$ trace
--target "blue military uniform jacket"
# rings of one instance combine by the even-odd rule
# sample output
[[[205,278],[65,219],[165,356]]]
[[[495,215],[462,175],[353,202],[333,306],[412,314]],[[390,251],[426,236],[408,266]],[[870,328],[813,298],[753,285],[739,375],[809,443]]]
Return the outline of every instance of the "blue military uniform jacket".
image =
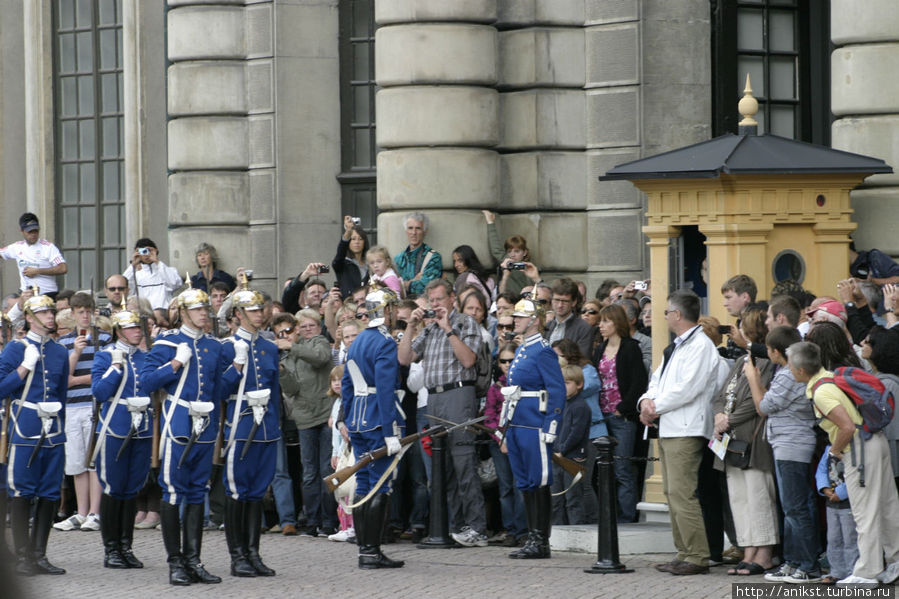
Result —
[[[349,432],[366,432],[381,428],[384,436],[400,435],[400,429],[405,426],[405,418],[400,406],[397,391],[400,387],[397,353],[397,344],[384,327],[372,327],[364,330],[356,337],[347,354],[347,362],[353,361],[358,367],[369,388],[358,394],[347,365],[342,382],[342,401],[345,422]],[[375,392],[369,391],[374,386]]]
[[[212,401],[215,405],[209,416],[209,422],[197,441],[203,443],[214,443],[217,433],[220,410],[218,404],[219,393],[218,386],[221,379],[221,360],[222,344],[210,335],[196,332],[186,327],[165,332],[156,339],[151,350],[147,355],[139,377],[142,390],[148,394],[162,388],[170,397],[176,392],[184,367],[188,368],[186,379],[179,398],[186,401]],[[160,424],[164,431],[167,426],[173,436],[187,442],[191,433],[192,420],[187,407],[179,404],[173,409],[171,423],[167,423],[167,415],[172,408],[170,401],[163,401],[161,410]],[[171,363],[175,356],[177,345],[184,342],[192,347],[193,352],[188,363],[176,372],[172,368]]]
[[[236,402],[234,397],[238,390],[242,374],[233,365],[234,355],[234,342],[241,339],[249,345],[248,362],[242,369],[246,374],[244,391],[269,390],[271,394],[262,420],[253,437],[253,441],[277,441],[280,437],[280,412],[279,359],[278,348],[273,342],[248,332],[241,328],[235,335],[224,340],[221,353],[222,371],[221,400],[228,400],[225,425],[225,440],[230,438]],[[244,396],[234,440],[247,440],[253,425],[253,411]]]
[[[0,397],[10,397],[15,400],[21,398],[27,378],[20,378],[17,369],[23,358],[26,344],[31,344],[37,347],[41,355],[36,364],[31,383],[25,402],[61,402],[65,407],[69,372],[68,353],[63,346],[49,338],[42,338],[34,332],[29,332],[24,339],[8,343],[0,356]],[[21,406],[14,400],[10,411],[10,443],[17,445],[35,445],[40,437],[42,422],[34,407]],[[52,426],[43,442],[43,446],[52,446],[65,443],[66,439],[64,429],[64,407],[53,420]]]
[[[548,394],[546,414],[539,412],[539,400],[535,397],[522,397],[519,401],[512,418],[512,425],[537,428],[546,433],[557,434],[566,400],[566,390],[557,355],[552,349],[547,341],[537,333],[525,339],[523,346],[519,347],[507,375],[507,386],[520,386],[522,392],[546,390]]]
[[[125,380],[120,399],[111,418],[106,433],[123,439],[129,435],[132,421],[125,399],[131,397],[148,396],[147,390],[143,389],[138,378],[146,359],[146,352],[119,341],[94,355],[92,369],[92,393],[98,402],[102,403],[100,419],[97,426],[97,433],[101,430],[104,421],[110,418],[109,413],[119,385]],[[153,432],[151,411],[147,410],[140,427],[135,434],[135,438],[151,438]],[[113,348],[122,350],[125,355],[125,363],[122,371],[111,366]]]

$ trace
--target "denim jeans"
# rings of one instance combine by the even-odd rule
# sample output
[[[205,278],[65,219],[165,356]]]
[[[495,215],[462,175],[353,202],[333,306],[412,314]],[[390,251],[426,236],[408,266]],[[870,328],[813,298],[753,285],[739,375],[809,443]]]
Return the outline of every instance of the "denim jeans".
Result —
[[[283,437],[278,440],[276,465],[274,478],[272,482],[272,490],[281,527],[287,524],[296,525],[296,512],[293,494],[293,484],[287,469],[286,452],[286,448]]]
[[[816,519],[814,497],[812,487],[813,474],[811,463],[782,460],[775,460],[775,470],[784,517],[783,548],[784,558],[787,563],[798,567],[807,572],[816,568],[818,537],[815,525]]]
[[[620,522],[633,522],[636,518],[636,476],[633,463],[629,460],[616,459],[614,463],[614,470],[617,481],[617,499]],[[606,414],[605,419],[610,435],[616,439],[617,443],[614,449],[614,456],[633,457],[637,428],[635,423],[615,414]]]
[[[331,439],[333,430],[325,423],[311,428],[299,430],[299,434],[303,472],[303,493],[304,505],[307,521],[307,526],[325,526],[335,528],[339,525],[337,514],[337,505],[332,493],[328,492],[325,487],[322,479],[331,473],[330,460],[332,449]]]
[[[499,445],[494,442],[490,442],[489,447],[494,464],[498,480],[502,522],[508,534],[519,537],[527,533],[527,527],[522,495],[515,485],[511,468],[507,454],[502,453]]]

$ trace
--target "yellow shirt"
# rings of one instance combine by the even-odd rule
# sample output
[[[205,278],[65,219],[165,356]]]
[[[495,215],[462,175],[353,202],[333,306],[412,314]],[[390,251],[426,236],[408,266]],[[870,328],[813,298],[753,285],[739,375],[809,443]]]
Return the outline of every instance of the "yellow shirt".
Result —
[[[815,390],[813,403],[816,417],[822,418],[819,425],[827,434],[831,444],[835,442],[838,430],[837,426],[825,417],[838,405],[842,405],[853,422],[857,425],[863,424],[863,419],[851,399],[833,383],[823,383]],[[833,373],[822,368],[818,373],[811,377],[807,385],[806,396],[812,399],[814,386],[820,378],[833,377]],[[851,444],[844,449],[845,453],[850,450]]]

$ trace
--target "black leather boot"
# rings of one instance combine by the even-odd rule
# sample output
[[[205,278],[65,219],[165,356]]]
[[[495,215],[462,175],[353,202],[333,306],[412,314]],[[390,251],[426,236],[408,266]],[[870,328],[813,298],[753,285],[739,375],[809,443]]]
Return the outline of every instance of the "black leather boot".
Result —
[[[510,553],[509,557],[513,559],[529,559],[536,550],[534,532],[535,534],[537,523],[537,499],[535,490],[523,490],[522,494],[528,530],[527,540],[524,546]]]
[[[46,556],[46,551],[49,534],[53,524],[54,518],[57,512],[58,500],[52,500],[44,498],[38,498],[32,533],[33,554],[35,574],[61,575],[67,573],[64,569],[51,565]]]
[[[202,541],[204,510],[204,504],[185,504],[184,519],[182,530],[183,534],[182,541],[185,569],[193,582],[208,584],[221,583],[221,578],[206,571],[200,560]]]
[[[551,557],[550,542],[552,519],[552,495],[550,485],[545,485],[537,488],[537,529],[540,534],[540,539],[539,548],[541,553],[540,558],[545,558],[547,559]]]
[[[231,560],[230,576],[241,577],[253,577],[257,575],[256,570],[248,560],[242,541],[245,537],[243,529],[244,523],[243,515],[245,502],[240,502],[230,497],[225,497],[224,522],[227,546]]]
[[[171,585],[180,586],[186,586],[191,584],[191,579],[184,567],[183,556],[181,552],[181,526],[178,506],[163,501],[160,506],[160,524],[170,572],[169,579]]]
[[[245,540],[244,549],[247,555],[249,562],[259,576],[275,576],[276,572],[263,563],[259,554],[259,550],[263,512],[263,505],[261,501],[258,502],[244,502],[244,534],[243,539]]]
[[[120,553],[119,543],[121,535],[121,519],[122,501],[114,498],[104,493],[101,497],[100,504],[100,528],[102,541],[104,548],[104,554],[103,567],[117,569],[127,569],[128,565]]]
[[[13,547],[16,557],[16,573],[23,576],[32,576],[36,573],[32,556],[32,548],[29,533],[29,521],[31,514],[31,498],[13,497],[9,499],[10,505],[10,526],[12,534]]]
[[[363,521],[364,519],[363,531],[364,539],[360,539],[359,558],[359,569],[401,568],[405,561],[390,559],[381,552],[380,545],[382,534],[385,527],[389,511],[389,495],[378,493],[362,506],[364,510]],[[356,511],[354,511],[354,523],[356,519]],[[359,533],[357,528],[357,539],[359,539]]]
[[[119,551],[128,568],[144,568],[143,563],[135,557],[132,548],[135,515],[137,510],[136,505],[136,498],[132,498],[127,500],[123,500],[120,516],[119,535]],[[103,517],[101,513],[101,525]]]
[[[13,556],[10,552],[6,543],[6,536],[5,532],[6,524],[6,520],[8,512],[8,494],[5,492],[0,492],[0,561],[7,564],[12,562]]]

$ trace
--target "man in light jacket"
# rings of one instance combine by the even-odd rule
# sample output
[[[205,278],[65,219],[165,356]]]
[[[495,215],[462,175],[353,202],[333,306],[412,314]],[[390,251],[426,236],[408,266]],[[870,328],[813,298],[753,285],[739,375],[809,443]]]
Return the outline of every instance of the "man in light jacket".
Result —
[[[658,426],[661,463],[665,496],[668,500],[674,542],[678,552],[676,558],[668,563],[655,565],[657,570],[678,575],[704,574],[708,572],[709,548],[699,502],[695,494],[703,449],[714,430],[710,403],[717,389],[719,359],[714,345],[697,323],[700,315],[700,300],[692,291],[679,290],[670,295],[665,313],[668,327],[676,336],[674,343],[665,349],[663,363],[653,374],[646,392],[638,401],[641,422],[647,426]]]

